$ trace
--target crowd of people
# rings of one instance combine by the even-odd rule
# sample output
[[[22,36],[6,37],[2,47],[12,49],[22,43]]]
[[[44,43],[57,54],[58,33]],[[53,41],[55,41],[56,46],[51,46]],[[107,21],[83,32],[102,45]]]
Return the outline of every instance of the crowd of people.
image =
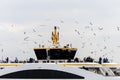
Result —
[[[99,64],[105,63],[109,63],[109,61],[107,57],[102,59],[102,57],[100,57],[99,60]]]
[[[84,57],[83,60],[80,60],[80,59],[76,57],[74,60],[68,59],[67,63],[68,62],[96,62],[100,64],[105,63],[109,63],[109,61],[107,57],[102,59],[102,57],[99,57],[98,61],[95,61],[92,57],[88,56],[89,57]]]
[[[80,60],[80,59],[76,57],[77,58],[71,59],[70,58],[66,61],[69,63],[74,62],[76,63],[81,62],[98,62],[100,64],[105,63],[109,63],[109,61],[107,57],[105,58],[99,57],[99,60],[97,61],[95,61],[92,57],[88,56],[89,57],[84,57],[83,60]],[[16,56],[14,61],[10,61],[9,57],[6,57],[5,60],[2,60],[1,63],[32,63],[36,62],[34,58],[30,58],[26,61],[19,61],[17,57]]]
[[[15,60],[11,61],[8,56],[7,58],[6,56],[5,60],[1,60],[0,62],[3,63],[34,63],[35,61],[35,59],[34,58],[30,58],[26,61],[27,60],[21,61],[17,59],[19,58],[15,57]]]

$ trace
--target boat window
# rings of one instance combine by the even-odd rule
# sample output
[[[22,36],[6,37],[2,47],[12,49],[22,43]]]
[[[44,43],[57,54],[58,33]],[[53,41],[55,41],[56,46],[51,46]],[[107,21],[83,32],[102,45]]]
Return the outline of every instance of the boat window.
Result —
[[[39,69],[36,69],[32,70],[28,70],[20,71],[12,73],[7,74],[2,76],[0,76],[0,78],[5,78],[18,79],[16,78],[23,79],[84,79],[84,77],[82,76],[77,75],[66,72],[54,70],[50,70],[42,69],[43,70]]]
[[[41,50],[36,49],[34,50],[37,58],[37,60],[42,60],[47,59],[47,56],[46,49],[39,49]]]
[[[59,59],[70,59],[68,58],[73,59],[76,53],[76,50],[72,50],[66,49],[64,51],[64,47],[63,49],[50,49],[48,52],[48,53],[50,57],[50,59],[54,60]]]

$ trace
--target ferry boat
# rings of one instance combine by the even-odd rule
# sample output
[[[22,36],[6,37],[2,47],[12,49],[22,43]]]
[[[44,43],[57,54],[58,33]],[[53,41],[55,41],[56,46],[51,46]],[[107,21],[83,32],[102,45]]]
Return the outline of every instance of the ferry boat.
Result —
[[[38,48],[34,48],[34,52],[35,52],[37,59],[37,63],[36,61],[31,63],[1,63],[0,66],[0,80],[10,79],[19,80],[19,79],[36,80],[36,79],[39,80],[47,79],[48,80],[52,79],[57,80],[59,79],[64,80],[71,80],[69,79],[76,80],[120,80],[120,64],[114,63],[105,63],[99,64],[101,63],[87,62],[78,62],[80,61],[74,59],[77,49],[78,48],[72,48],[72,46],[68,45],[61,47],[59,45],[59,32],[58,32],[56,27],[54,27],[54,31],[52,33],[52,38],[53,46],[49,48],[45,48],[44,46]]]
[[[71,43],[70,45],[68,44],[65,46],[61,47],[59,44],[59,32],[57,32],[57,28],[55,27],[54,26],[54,31],[52,33],[52,38],[53,46],[49,48],[45,48],[43,44],[41,48],[36,48],[34,49],[36,56],[38,60],[48,60],[46,59],[53,60],[63,60],[70,59],[74,59],[75,53],[76,55],[77,48],[72,48],[72,47]]]

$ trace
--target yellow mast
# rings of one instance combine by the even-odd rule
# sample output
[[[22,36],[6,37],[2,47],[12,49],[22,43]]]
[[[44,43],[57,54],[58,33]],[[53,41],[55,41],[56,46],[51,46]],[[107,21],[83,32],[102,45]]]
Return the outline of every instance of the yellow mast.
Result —
[[[54,30],[52,33],[52,41],[54,45],[60,44],[59,43],[59,32],[57,32],[57,29],[55,25]]]

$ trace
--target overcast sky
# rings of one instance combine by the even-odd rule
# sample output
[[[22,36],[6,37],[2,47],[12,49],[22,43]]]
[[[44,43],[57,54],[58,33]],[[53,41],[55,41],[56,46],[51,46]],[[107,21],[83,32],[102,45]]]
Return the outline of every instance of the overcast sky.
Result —
[[[77,55],[81,59],[84,57],[90,56],[95,58],[97,61],[100,56],[103,57],[107,57],[115,62],[120,62],[120,55],[119,57],[120,49],[120,0],[0,0],[0,59],[5,58],[8,56],[12,60],[14,60],[16,56],[20,59],[27,59],[30,57],[36,58],[34,53],[33,48],[38,47],[39,44],[43,44],[47,47],[50,47],[51,43],[51,33],[53,29],[54,25],[55,26],[59,27],[60,37],[60,44],[63,45],[67,44],[72,43],[73,47],[74,47],[78,48]]]

